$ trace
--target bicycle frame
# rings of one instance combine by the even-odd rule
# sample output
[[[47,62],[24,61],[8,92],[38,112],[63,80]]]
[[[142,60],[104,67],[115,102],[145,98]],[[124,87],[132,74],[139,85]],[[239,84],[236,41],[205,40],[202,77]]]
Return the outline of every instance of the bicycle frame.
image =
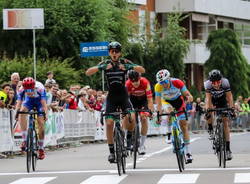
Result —
[[[102,119],[103,116],[111,116],[115,117],[114,120],[115,125],[114,130],[114,140],[116,160],[118,172],[119,175],[121,175],[121,167],[124,174],[126,173],[126,161],[127,151],[125,147],[125,134],[121,127],[121,122],[122,118],[119,116],[128,114],[128,112],[114,112],[112,113],[105,113],[100,115],[102,116],[101,119]]]
[[[140,113],[141,112],[149,112],[151,115],[152,113],[150,110],[146,109],[135,109],[135,113],[136,123],[134,131],[133,140],[133,150],[131,150],[133,153],[133,166],[134,170],[136,167],[136,163],[138,151],[138,147],[140,146],[140,128],[139,124],[140,120],[139,121]]]
[[[172,124],[172,138],[171,140],[173,148],[173,151],[176,155],[178,165],[179,169],[180,173],[181,172],[185,169],[184,164],[185,162],[186,164],[185,154],[184,149],[185,151],[185,146],[183,138],[183,134],[179,124],[179,119],[178,121],[177,114],[183,112],[184,112],[187,119],[187,116],[186,111],[181,111],[177,112],[174,112],[159,114],[159,111],[157,115],[158,121],[160,116],[170,116],[170,121]]]
[[[223,117],[228,117],[229,115],[229,111],[233,110],[231,109],[233,108],[218,108],[214,109],[208,109],[207,112],[215,112],[219,113],[217,116],[215,130],[213,134],[214,134],[214,139],[212,140],[213,148],[215,149],[215,153],[217,156],[219,164],[219,167],[223,166],[225,169],[226,165],[226,145],[225,134],[224,130]]]
[[[38,157],[37,158],[38,142],[38,138],[37,133],[35,127],[35,121],[36,117],[35,117],[38,113],[39,112],[34,112],[33,110],[29,112],[17,112],[17,116],[20,114],[25,114],[29,115],[28,122],[28,126],[26,144],[26,150],[25,148],[26,154],[26,160],[27,172],[30,172],[31,162],[32,164],[32,168],[34,172],[36,168],[36,164]],[[42,114],[45,116],[45,113]]]

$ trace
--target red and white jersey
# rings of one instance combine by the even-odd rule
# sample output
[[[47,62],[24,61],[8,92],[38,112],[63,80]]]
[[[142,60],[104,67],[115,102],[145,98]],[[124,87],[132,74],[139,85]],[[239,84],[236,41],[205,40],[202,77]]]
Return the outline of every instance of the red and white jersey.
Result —
[[[128,79],[125,84],[129,95],[135,96],[138,97],[146,96],[148,98],[152,98],[152,93],[149,81],[145,78],[144,77],[140,77],[140,83],[138,87],[136,87],[132,84],[131,80]]]

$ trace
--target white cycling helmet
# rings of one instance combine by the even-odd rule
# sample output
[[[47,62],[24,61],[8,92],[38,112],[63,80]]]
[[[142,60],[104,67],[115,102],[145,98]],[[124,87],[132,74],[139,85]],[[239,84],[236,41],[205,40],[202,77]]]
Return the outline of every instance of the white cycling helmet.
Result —
[[[171,79],[170,78],[170,73],[167,69],[163,69],[159,71],[158,71],[156,75],[156,78],[157,82],[161,82],[167,80]]]

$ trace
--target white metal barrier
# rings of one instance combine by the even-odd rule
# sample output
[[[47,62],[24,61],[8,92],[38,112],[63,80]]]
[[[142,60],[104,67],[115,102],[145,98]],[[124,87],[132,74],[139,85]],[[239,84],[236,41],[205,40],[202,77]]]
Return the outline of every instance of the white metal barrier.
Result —
[[[106,140],[106,131],[105,127],[100,122],[100,112],[97,111],[93,112],[85,111],[81,112],[74,110],[65,110],[62,112],[54,112],[50,111],[48,115],[48,120],[45,125],[45,146],[56,145],[61,138],[67,139],[68,138],[81,138],[88,137],[88,140]],[[0,109],[0,152],[11,151],[18,151],[22,140],[20,126],[17,124],[13,129],[12,127],[15,123],[15,112],[5,109]],[[155,124],[155,120],[151,120],[153,121],[149,121],[149,128],[148,135],[156,135],[165,133],[165,126],[160,126]]]

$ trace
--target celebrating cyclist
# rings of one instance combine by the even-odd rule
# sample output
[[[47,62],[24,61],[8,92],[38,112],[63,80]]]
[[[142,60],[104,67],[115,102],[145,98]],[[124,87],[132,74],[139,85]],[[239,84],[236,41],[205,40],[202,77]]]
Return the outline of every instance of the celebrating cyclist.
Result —
[[[204,83],[204,87],[206,91],[206,95],[205,106],[206,109],[210,109],[214,107],[217,108],[225,108],[229,107],[233,109],[234,109],[233,97],[231,92],[230,85],[228,79],[222,77],[222,75],[220,71],[216,69],[215,69],[211,71],[210,70],[208,80]],[[223,119],[224,128],[226,143],[226,159],[231,161],[232,157],[232,153],[230,149],[230,133],[229,120],[226,116]],[[213,120],[212,113],[207,113],[205,116],[207,120],[209,133],[212,134],[213,130],[213,126],[212,124]]]
[[[26,112],[30,111],[31,110],[36,109],[38,113],[38,119],[37,117],[38,125],[38,133],[39,137],[38,144],[38,158],[42,160],[43,159],[45,158],[44,145],[44,124],[47,117],[44,118],[44,111],[46,115],[46,111],[47,113],[46,94],[45,89],[42,83],[36,81],[31,77],[26,77],[22,82],[22,86],[20,90],[18,92],[17,99],[17,103],[16,107],[17,111]],[[23,141],[21,145],[21,151],[25,151],[26,146],[27,132],[27,114],[20,114],[19,117],[20,127],[21,125],[22,137]]]
[[[128,80],[126,81],[126,85],[130,99],[134,109],[150,109],[152,113],[154,110],[152,93],[149,81],[144,77],[141,77],[139,73],[137,71],[133,70],[129,70],[128,73]],[[145,154],[145,148],[144,144],[146,139],[148,128],[147,118],[150,114],[146,112],[142,112],[140,113],[141,125],[141,132],[140,145],[138,151],[141,155]]]
[[[165,69],[161,69],[163,70],[158,71],[156,75],[157,84],[155,86],[155,99],[157,107],[157,112],[158,110],[161,114],[162,112],[162,99],[169,103],[176,111],[182,111],[184,110],[186,106],[184,100],[184,96],[188,102],[189,102],[193,101],[193,97],[188,90],[185,85],[184,82],[179,79],[175,78],[171,78],[170,75],[169,71]],[[186,151],[185,149],[187,163],[192,163],[192,157],[190,147],[190,138],[188,130],[188,125],[185,114],[186,113],[182,112],[177,114],[180,124],[181,129],[184,135],[184,140]]]
[[[126,76],[128,70],[133,69],[138,72],[143,73],[146,71],[142,66],[137,65],[126,59],[121,57],[122,54],[121,51],[122,48],[120,42],[111,42],[108,46],[108,48],[110,59],[105,60],[105,61],[100,63],[96,66],[90,68],[86,71],[86,75],[90,76],[99,71],[103,70],[107,81],[108,89],[108,94],[106,100],[106,110],[105,108],[106,113],[111,113],[117,111],[118,108],[121,108],[122,111],[128,110],[132,110],[132,105],[129,99],[127,91],[125,86]],[[106,128],[107,140],[109,148],[110,154],[108,157],[109,162],[113,163],[115,162],[114,145],[113,137],[114,117],[106,117]],[[127,130],[127,147],[131,146],[131,142],[132,133],[134,129],[135,125],[135,114],[131,112],[131,118],[127,115],[124,119],[123,127]],[[128,120],[131,119],[131,122]]]

